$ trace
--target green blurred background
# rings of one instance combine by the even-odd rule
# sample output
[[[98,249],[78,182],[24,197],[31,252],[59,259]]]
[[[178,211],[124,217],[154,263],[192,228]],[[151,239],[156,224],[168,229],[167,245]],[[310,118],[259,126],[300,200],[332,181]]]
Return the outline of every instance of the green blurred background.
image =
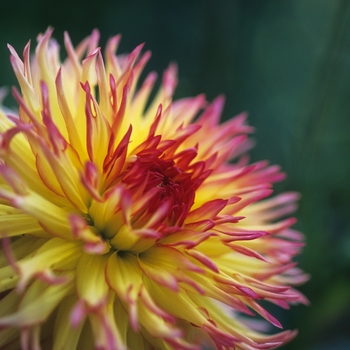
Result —
[[[186,97],[205,92],[209,100],[222,93],[227,97],[223,118],[227,119],[243,110],[250,111],[249,122],[256,127],[257,145],[252,153],[252,160],[267,159],[280,165],[288,174],[287,180],[276,187],[276,191],[297,190],[303,194],[299,211],[297,228],[305,232],[307,244],[303,254],[299,259],[301,267],[313,276],[301,289],[311,301],[310,307],[297,306],[288,311],[272,310],[286,328],[299,328],[299,337],[282,349],[313,350],[350,350],[350,138],[350,0],[235,0],[121,1],[103,0],[91,2],[84,0],[58,0],[2,1],[0,7],[0,86],[16,84],[9,62],[6,43],[11,43],[20,53],[28,39],[35,41],[36,36],[50,25],[55,28],[54,36],[62,43],[63,31],[68,30],[75,45],[94,28],[100,28],[102,46],[110,36],[119,33],[123,34],[120,52],[129,51],[142,42],[146,42],[146,49],[152,50],[153,56],[146,69],[161,73],[171,60],[179,64],[180,81],[176,97]],[[13,104],[11,98],[6,99],[7,104]]]

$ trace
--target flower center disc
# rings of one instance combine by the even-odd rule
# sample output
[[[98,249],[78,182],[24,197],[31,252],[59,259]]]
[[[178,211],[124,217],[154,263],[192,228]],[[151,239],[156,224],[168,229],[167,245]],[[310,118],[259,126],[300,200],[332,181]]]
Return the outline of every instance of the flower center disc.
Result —
[[[164,214],[164,219],[168,225],[182,225],[184,219],[192,205],[194,200],[195,188],[194,183],[191,178],[191,174],[185,172],[178,167],[173,160],[168,160],[147,156],[138,156],[137,160],[131,164],[122,178],[121,181],[132,194],[140,198],[133,198],[133,201],[143,197],[151,191],[155,192],[150,202],[148,203],[146,216],[150,216],[163,206],[167,208]]]

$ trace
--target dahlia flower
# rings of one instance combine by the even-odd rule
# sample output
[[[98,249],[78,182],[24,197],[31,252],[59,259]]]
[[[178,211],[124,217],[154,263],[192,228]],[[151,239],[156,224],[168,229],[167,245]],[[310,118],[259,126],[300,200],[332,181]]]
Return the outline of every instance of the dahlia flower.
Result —
[[[279,168],[264,161],[249,165],[246,153],[252,144],[246,136],[253,131],[246,123],[246,114],[241,114],[223,124],[219,123],[224,101],[222,96],[207,104],[204,95],[171,101],[177,81],[177,67],[173,64],[165,71],[160,88],[151,101],[150,97],[157,75],[152,71],[141,84],[138,79],[150,55],[139,46],[127,55],[115,55],[120,36],[110,38],[103,56],[98,45],[99,33],[94,31],[74,49],[67,32],[63,39],[68,58],[61,64],[58,43],[51,38],[51,28],[39,36],[35,54],[31,58],[29,42],[24,49],[23,60],[9,45],[11,63],[21,89],[12,92],[18,104],[18,113],[2,108],[0,115],[0,227],[3,253],[0,257],[0,343],[1,349],[189,349],[272,349],[293,338],[297,331],[281,331],[271,335],[260,326],[264,319],[278,328],[283,327],[261,304],[262,299],[287,309],[290,303],[307,301],[293,286],[306,279],[292,259],[302,248],[302,235],[291,228],[296,219],[287,217],[294,211],[298,195],[290,192],[271,197],[271,184],[284,178]]]

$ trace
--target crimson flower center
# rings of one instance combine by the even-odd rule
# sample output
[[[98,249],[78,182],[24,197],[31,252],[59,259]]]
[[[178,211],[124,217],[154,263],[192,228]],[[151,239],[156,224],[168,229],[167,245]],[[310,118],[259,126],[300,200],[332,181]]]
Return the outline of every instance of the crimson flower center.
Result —
[[[191,207],[193,203],[195,194],[196,186],[191,173],[177,167],[175,161],[171,159],[163,159],[147,155],[147,156],[140,155],[126,170],[121,181],[131,193],[133,200],[137,200],[152,192],[151,200],[149,201],[145,216],[150,216],[163,206],[167,208],[164,213],[163,222],[165,221],[167,225],[182,225],[183,221]]]

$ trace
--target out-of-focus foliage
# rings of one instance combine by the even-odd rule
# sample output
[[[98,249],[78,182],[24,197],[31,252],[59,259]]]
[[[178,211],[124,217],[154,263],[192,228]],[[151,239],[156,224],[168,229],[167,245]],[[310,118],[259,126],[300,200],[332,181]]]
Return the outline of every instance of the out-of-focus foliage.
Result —
[[[75,44],[97,26],[102,33],[102,46],[112,34],[123,33],[121,51],[129,51],[141,42],[146,42],[146,49],[151,49],[155,56],[147,66],[160,72],[174,59],[180,67],[180,81],[177,96],[186,96],[206,92],[209,100],[224,92],[228,100],[223,117],[228,118],[243,110],[249,110],[251,124],[257,128],[256,138],[258,143],[252,154],[253,160],[268,159],[282,166],[289,175],[287,181],[277,186],[277,190],[296,190],[302,193],[301,207],[297,215],[299,219],[298,228],[306,234],[307,244],[299,265],[313,276],[301,289],[311,301],[310,307],[297,306],[288,311],[272,310],[287,328],[299,328],[300,332],[297,338],[282,349],[315,350],[337,350],[350,349],[350,128],[350,0],[198,0],[158,1],[108,0],[89,2],[85,0],[62,0],[58,1],[36,0],[14,0],[0,2],[0,86],[15,84],[8,58],[6,43],[10,43],[19,51],[29,38],[33,39],[50,25],[55,28],[55,38],[63,38],[63,30],[68,30]],[[5,101],[10,105],[14,102],[9,98]]]

